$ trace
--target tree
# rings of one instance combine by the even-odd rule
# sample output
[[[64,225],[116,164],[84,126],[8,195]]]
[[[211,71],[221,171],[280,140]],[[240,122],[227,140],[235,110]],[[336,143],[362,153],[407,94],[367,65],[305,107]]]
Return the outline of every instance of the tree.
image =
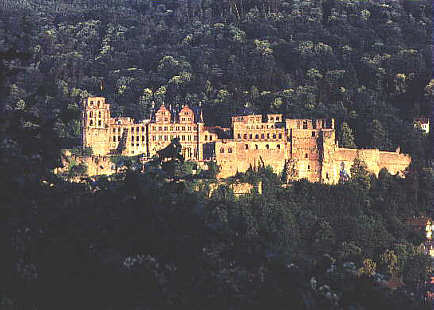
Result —
[[[379,120],[374,119],[369,125],[366,131],[368,135],[369,139],[369,146],[373,148],[377,148],[381,150],[387,150],[390,148],[391,144],[387,136],[387,134],[385,129],[382,124]]]
[[[351,129],[346,122],[343,122],[341,127],[339,131],[339,138],[340,146],[346,148],[356,148],[355,142],[354,141],[354,137]]]
[[[368,190],[370,187],[370,175],[365,162],[357,157],[358,158],[355,158],[352,166],[350,170],[351,178],[351,183],[361,187],[360,188],[364,190]]]

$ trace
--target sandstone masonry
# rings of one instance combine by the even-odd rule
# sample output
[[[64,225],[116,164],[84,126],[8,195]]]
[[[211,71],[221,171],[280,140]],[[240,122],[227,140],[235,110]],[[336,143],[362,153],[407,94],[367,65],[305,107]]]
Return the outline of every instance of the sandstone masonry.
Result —
[[[173,113],[163,105],[158,110],[151,119],[136,122],[131,118],[125,117],[111,118],[110,113],[110,106],[103,97],[90,97],[83,100],[82,129],[83,147],[92,147],[94,156],[99,160],[88,159],[87,163],[106,162],[105,158],[117,154],[128,155],[142,155],[145,160],[152,158],[157,151],[165,147],[175,138],[179,138],[182,146],[182,154],[186,160],[192,160],[198,162],[215,161],[220,168],[219,178],[224,178],[260,165],[270,165],[275,173],[281,173],[285,170],[289,178],[295,180],[305,178],[312,182],[321,182],[331,184],[337,183],[342,175],[349,175],[352,163],[357,157],[366,163],[369,170],[377,175],[383,167],[393,174],[401,174],[411,162],[410,156],[398,152],[387,152],[376,149],[350,149],[338,147],[335,137],[335,124],[333,119],[284,119],[282,114],[255,115],[237,116],[232,117],[232,128],[211,127],[205,126],[200,110],[195,112],[186,105],[177,113]],[[89,166],[89,172],[98,171]],[[108,173],[109,169],[102,169],[103,173]]]

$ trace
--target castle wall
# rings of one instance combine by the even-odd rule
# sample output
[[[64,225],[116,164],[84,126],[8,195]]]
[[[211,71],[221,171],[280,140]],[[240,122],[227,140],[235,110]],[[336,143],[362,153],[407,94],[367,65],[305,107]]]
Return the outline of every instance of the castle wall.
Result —
[[[101,161],[99,157],[111,154],[121,154],[129,156],[142,154],[149,158],[156,155],[158,151],[168,146],[174,138],[179,138],[182,148],[182,154],[186,160],[202,161],[215,160],[220,167],[219,177],[223,178],[235,175],[238,172],[245,172],[251,166],[255,168],[262,164],[271,166],[275,173],[281,173],[284,169],[291,170],[291,180],[307,178],[311,182],[335,183],[339,181],[341,169],[350,175],[350,169],[356,157],[367,163],[368,170],[377,175],[382,168],[387,168],[391,174],[400,173],[411,163],[411,157],[397,152],[386,152],[375,149],[354,149],[338,148],[335,139],[334,120],[316,119],[283,119],[282,114],[269,114],[263,119],[262,115],[232,116],[232,127],[233,139],[220,139],[227,136],[230,130],[218,127],[207,127],[203,124],[202,117],[196,122],[194,112],[185,105],[175,118],[163,104],[155,114],[155,121],[147,120],[137,123],[129,117],[110,118],[110,107],[103,97],[90,97],[83,100],[82,126],[84,147],[92,147],[94,155],[89,163],[89,175],[110,172],[108,166],[97,164]]]
[[[266,166],[268,165],[272,167],[275,173],[281,173],[285,165],[285,156],[287,145],[284,143],[277,141],[244,141],[222,140],[215,143],[216,155],[216,161],[220,168],[220,171],[218,177],[223,178],[235,175],[238,172],[245,172],[251,167],[256,168],[263,164]]]

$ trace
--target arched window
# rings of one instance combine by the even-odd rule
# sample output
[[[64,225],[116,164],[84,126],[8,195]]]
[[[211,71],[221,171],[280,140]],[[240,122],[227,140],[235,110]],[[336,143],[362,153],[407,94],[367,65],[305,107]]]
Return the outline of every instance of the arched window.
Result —
[[[228,148],[228,153],[232,153],[232,148]]]
[[[247,144],[245,144],[245,149],[248,150],[249,149],[249,145]]]
[[[277,149],[280,149],[280,144],[277,144]]]
[[[270,148],[268,144],[267,143],[266,148],[268,150]]]
[[[255,136],[255,139],[259,139],[259,135],[257,133]]]
[[[305,154],[305,158],[308,158],[308,154],[306,152]]]
[[[224,153],[224,148],[221,148],[220,151],[220,153]]]
[[[258,149],[258,145],[256,143],[255,145],[255,149]]]

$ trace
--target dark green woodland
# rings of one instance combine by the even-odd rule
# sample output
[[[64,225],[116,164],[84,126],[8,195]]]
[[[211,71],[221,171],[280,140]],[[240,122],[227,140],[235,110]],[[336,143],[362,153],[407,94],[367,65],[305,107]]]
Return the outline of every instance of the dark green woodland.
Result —
[[[153,310],[168,309],[355,309],[432,309],[426,295],[431,274],[431,259],[424,250],[425,233],[409,224],[409,219],[432,215],[432,131],[427,135],[413,125],[414,118],[431,116],[433,94],[431,38],[432,34],[431,1],[425,0],[121,0],[3,0],[0,4],[0,310],[91,309]],[[354,162],[351,177],[333,186],[303,181],[286,184],[268,167],[259,167],[227,180],[209,195],[210,184],[215,182],[216,166],[199,172],[175,153],[165,152],[165,159],[149,162],[142,174],[135,159],[115,158],[122,168],[114,176],[68,181],[86,173],[85,167],[75,167],[66,178],[52,173],[61,163],[61,149],[74,148],[79,154],[80,138],[81,99],[91,95],[107,97],[114,115],[148,119],[153,103],[170,105],[175,109],[186,103],[193,107],[202,106],[206,124],[228,126],[232,115],[246,113],[280,113],[293,118],[336,118],[340,146],[377,149],[394,151],[398,146],[413,159],[403,179],[382,170],[377,177],[368,173],[363,162]],[[238,181],[262,185],[262,192],[235,196],[229,184]],[[393,290],[387,286],[393,281],[404,284]]]

